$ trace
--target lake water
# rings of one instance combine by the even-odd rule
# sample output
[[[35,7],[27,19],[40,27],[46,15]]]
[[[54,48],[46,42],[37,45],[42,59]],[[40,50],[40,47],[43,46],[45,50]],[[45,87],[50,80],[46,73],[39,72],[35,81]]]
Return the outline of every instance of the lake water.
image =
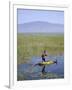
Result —
[[[21,64],[17,66],[17,80],[21,80],[19,81],[24,80],[32,80],[47,79],[57,79],[64,78],[64,56],[62,55],[58,56],[50,56],[46,57],[46,61],[51,60],[55,61],[56,60],[57,60],[57,64],[54,64],[42,66],[37,66],[39,65],[35,66],[34,67],[35,64],[42,61],[41,57],[37,57],[35,56],[31,58],[30,62],[29,62],[25,64]]]

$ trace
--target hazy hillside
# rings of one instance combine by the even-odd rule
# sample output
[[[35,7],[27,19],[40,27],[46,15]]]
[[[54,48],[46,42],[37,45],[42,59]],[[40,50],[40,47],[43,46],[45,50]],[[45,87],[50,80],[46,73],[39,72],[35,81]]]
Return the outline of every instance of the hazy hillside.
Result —
[[[32,22],[28,23],[20,24],[17,25],[18,33],[22,33],[26,32],[24,33],[31,32],[31,33],[34,32],[32,33],[38,32],[42,32],[55,33],[63,33],[64,29],[64,25],[60,24],[54,24],[46,22],[41,22],[37,21],[39,22]]]

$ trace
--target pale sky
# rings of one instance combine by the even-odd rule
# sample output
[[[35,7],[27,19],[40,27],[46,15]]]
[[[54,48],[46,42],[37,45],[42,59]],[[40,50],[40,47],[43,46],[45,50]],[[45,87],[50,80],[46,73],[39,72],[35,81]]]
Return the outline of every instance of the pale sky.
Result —
[[[56,24],[54,23],[59,24],[64,24],[64,11],[60,11],[50,10],[35,10],[29,9],[31,10],[27,9],[17,9],[17,22],[18,24],[22,24],[31,22],[40,21],[52,23]]]

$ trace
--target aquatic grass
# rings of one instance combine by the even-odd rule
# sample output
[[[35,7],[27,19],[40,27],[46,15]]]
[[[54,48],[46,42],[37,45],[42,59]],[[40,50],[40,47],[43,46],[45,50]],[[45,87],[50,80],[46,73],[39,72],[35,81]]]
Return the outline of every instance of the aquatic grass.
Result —
[[[25,33],[27,34],[19,33],[17,35],[17,62],[18,64],[25,63],[26,63],[31,60],[31,57],[36,56],[41,56],[41,54],[43,50],[47,50],[48,51],[48,55],[56,55],[64,52],[64,38],[63,34],[58,34],[60,35],[56,34],[50,34],[52,35],[47,34],[49,35],[45,34],[29,34]]]

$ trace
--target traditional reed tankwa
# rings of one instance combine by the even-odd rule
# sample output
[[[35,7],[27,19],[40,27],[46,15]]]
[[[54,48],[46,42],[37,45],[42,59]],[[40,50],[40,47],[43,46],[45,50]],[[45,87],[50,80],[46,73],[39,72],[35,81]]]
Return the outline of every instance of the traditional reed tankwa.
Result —
[[[45,61],[35,64],[35,66],[38,65],[40,66],[45,65],[57,64],[57,60],[55,61],[49,60],[47,61],[43,62]]]

